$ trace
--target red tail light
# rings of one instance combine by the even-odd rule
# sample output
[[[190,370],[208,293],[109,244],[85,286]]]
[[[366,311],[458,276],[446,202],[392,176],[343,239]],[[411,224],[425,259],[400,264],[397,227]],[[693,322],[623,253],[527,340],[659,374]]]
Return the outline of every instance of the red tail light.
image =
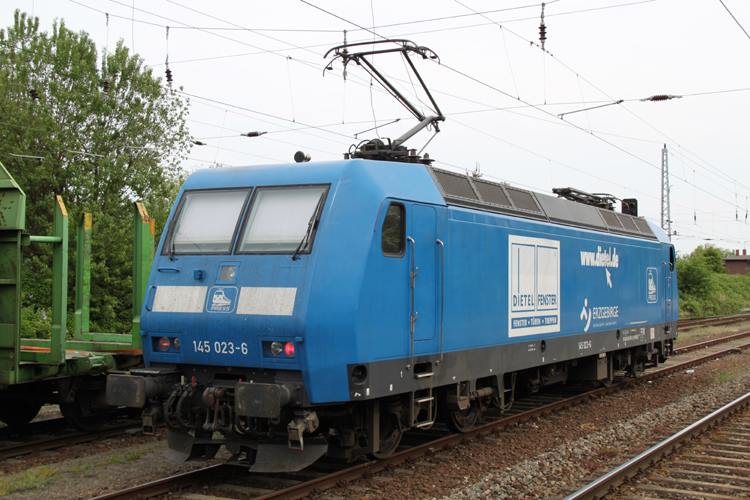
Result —
[[[285,344],[284,349],[285,354],[289,357],[294,357],[295,352],[294,343],[290,342],[289,342]]]
[[[169,350],[171,345],[170,339],[166,337],[161,337],[159,340],[158,346],[160,350],[165,352]]]

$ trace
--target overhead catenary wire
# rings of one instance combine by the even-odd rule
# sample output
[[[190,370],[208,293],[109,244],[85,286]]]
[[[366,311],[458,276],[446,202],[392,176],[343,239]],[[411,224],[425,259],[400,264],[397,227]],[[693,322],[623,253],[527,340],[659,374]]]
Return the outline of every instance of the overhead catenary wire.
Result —
[[[441,66],[459,74],[481,85],[489,88],[505,96],[522,102],[527,105],[544,113],[550,114],[540,107],[527,102],[522,99],[515,98],[506,92],[482,81],[450,66],[441,62]],[[660,167],[643,159],[619,146],[596,135],[574,124],[571,124],[575,127],[588,134],[593,136],[626,154],[655,169],[660,169]],[[319,8],[321,11],[355,26],[361,29],[365,29],[357,24],[341,17],[324,9]],[[580,74],[556,58],[555,58],[561,65],[576,75],[580,77]],[[722,197],[698,188],[723,202],[725,201]],[[587,83],[606,96],[607,94],[584,78]],[[536,44],[533,41],[527,40],[510,30],[508,31],[532,44]],[[646,124],[647,122],[631,111],[627,110],[634,116]],[[300,0],[304,3],[316,7],[306,0]],[[653,128],[665,137],[667,136],[649,124]],[[680,179],[684,182],[690,184],[689,180],[685,179]],[[543,51],[554,58],[547,50]],[[366,29],[371,33],[376,34],[372,30]],[[670,139],[675,145],[679,143]],[[386,38],[381,35],[377,35],[383,38]]]
[[[734,15],[729,9],[726,5],[723,0],[719,0],[722,5],[727,11],[732,18],[749,39],[750,35],[740,23]]]
[[[618,134],[611,134],[607,132],[596,132],[595,130],[594,134],[597,134],[609,137],[613,137],[617,135]],[[702,160],[700,158],[696,157],[692,157],[691,160],[699,163],[699,165]],[[702,170],[706,168],[710,169],[710,166],[706,166],[702,164],[701,165],[700,169]],[[693,180],[693,184],[697,184],[695,180]],[[686,151],[685,151],[686,155],[690,152]],[[591,129],[590,125],[588,129]],[[719,172],[721,172],[721,169],[719,169]],[[672,142],[671,139],[670,142]],[[331,30],[334,31],[336,30]],[[354,31],[356,30],[351,30]],[[448,114],[450,113],[445,113]]]
[[[358,27],[360,29],[373,33],[373,35],[379,36],[382,38],[385,38],[380,35],[377,35],[374,31],[367,28],[364,28],[360,26],[355,23],[352,23],[330,12],[313,5],[313,4],[304,0],[300,0],[307,4],[319,9],[328,14],[343,20],[353,25]],[[639,3],[645,3],[643,2],[634,2],[636,3],[624,4],[625,5],[633,5]],[[592,84],[587,79],[586,82],[592,86],[597,87]],[[564,68],[565,67],[571,71],[574,71],[565,65],[563,64]],[[513,34],[521,38],[519,35],[511,31],[509,31]],[[148,13],[149,12],[142,9],[138,9],[141,11]],[[115,3],[121,3],[114,0],[109,0]],[[162,18],[169,19],[162,16],[157,16]],[[274,53],[274,51],[265,51],[267,52]],[[574,73],[579,77],[581,76],[577,73]],[[602,93],[601,89],[596,89]],[[150,13],[148,14],[155,15],[157,14]],[[587,11],[591,9],[587,9],[583,11]],[[584,12],[582,11],[575,11],[578,12]],[[531,107],[535,107],[532,104]],[[547,2],[550,3],[554,3],[552,2]],[[177,2],[173,2],[171,3],[175,3]],[[597,10],[599,9],[595,9],[593,10]],[[180,24],[184,24],[186,23],[182,23]],[[237,43],[241,43],[243,42],[239,42]],[[280,55],[282,54],[278,54],[276,55]],[[560,61],[558,60],[558,62],[562,62]],[[195,9],[190,9],[193,10]],[[237,40],[232,40],[235,41]],[[529,42],[532,43],[534,42]],[[638,115],[633,115],[636,116]]]

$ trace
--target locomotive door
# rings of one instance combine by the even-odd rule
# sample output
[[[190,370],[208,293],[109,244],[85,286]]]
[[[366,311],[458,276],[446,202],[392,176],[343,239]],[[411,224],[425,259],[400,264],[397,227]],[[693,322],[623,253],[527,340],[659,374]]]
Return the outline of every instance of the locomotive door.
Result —
[[[664,304],[665,318],[666,323],[672,321],[672,282],[674,277],[675,263],[675,258],[674,247],[670,246],[668,251],[669,253],[669,259],[663,264],[665,279],[664,278],[665,288]]]
[[[410,281],[412,302],[411,313],[411,328],[413,332],[413,353],[417,355],[437,352],[439,348],[437,342],[439,338],[436,334],[439,324],[436,318],[438,301],[437,293],[440,276],[436,275],[440,272],[438,257],[440,249],[436,243],[436,214],[434,208],[425,206],[413,205],[407,251],[413,259],[410,274]]]

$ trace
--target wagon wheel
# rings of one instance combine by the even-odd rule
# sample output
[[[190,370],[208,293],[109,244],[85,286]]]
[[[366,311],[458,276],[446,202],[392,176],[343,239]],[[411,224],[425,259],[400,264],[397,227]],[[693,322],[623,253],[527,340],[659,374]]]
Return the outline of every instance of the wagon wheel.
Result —
[[[0,406],[0,421],[9,426],[19,426],[24,425],[32,421],[37,415],[43,405],[43,403],[25,399],[17,398],[5,399]]]
[[[455,433],[466,433],[475,425],[480,413],[480,406],[476,400],[474,403],[464,410],[451,410],[444,403],[443,408],[443,414],[445,422],[450,430]]]
[[[379,451],[371,453],[372,456],[377,459],[384,459],[391,455],[398,447],[401,441],[403,434],[403,430],[399,424],[399,419],[398,414],[390,412],[383,412],[380,416],[380,432]]]
[[[72,403],[60,403],[60,409],[62,414],[71,425],[78,430],[83,431],[90,432],[98,429],[112,418],[116,410],[113,408],[110,410],[99,411],[92,409],[92,401],[96,398],[97,394],[90,391],[79,391]]]

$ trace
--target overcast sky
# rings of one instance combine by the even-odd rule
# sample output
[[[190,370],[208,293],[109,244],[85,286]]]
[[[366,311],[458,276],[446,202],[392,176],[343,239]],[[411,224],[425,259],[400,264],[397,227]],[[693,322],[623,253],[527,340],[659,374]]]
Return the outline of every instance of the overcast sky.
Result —
[[[167,56],[175,90],[181,87],[191,103],[188,124],[194,138],[208,145],[194,146],[184,166],[189,172],[216,163],[233,166],[291,162],[299,149],[316,161],[339,160],[352,144],[375,137],[398,137],[417,121],[360,68],[350,63],[344,82],[340,61],[324,77],[325,51],[344,42],[354,42],[404,37],[437,53],[439,62],[411,57],[446,119],[426,149],[438,168],[460,171],[479,169],[486,179],[546,193],[557,186],[639,200],[639,214],[660,225],[662,148],[667,145],[670,176],[673,241],[682,254],[705,242],[730,250],[750,247],[750,180],[746,148],[750,130],[750,35],[750,3],[746,0],[558,0],[547,2],[543,10],[547,37],[543,52],[538,36],[543,4],[522,1],[450,0],[411,1],[353,0],[198,1],[194,0],[7,0],[0,3],[0,27],[11,25],[15,8],[39,17],[42,29],[50,32],[54,19],[63,19],[69,29],[87,31],[101,52],[121,39],[163,78]],[[399,54],[378,55],[373,63],[427,114],[431,114],[416,80]],[[434,134],[427,129],[406,142],[419,151]],[[683,98],[657,102],[640,100],[665,93]],[[254,130],[268,133],[251,139],[239,135]]]

